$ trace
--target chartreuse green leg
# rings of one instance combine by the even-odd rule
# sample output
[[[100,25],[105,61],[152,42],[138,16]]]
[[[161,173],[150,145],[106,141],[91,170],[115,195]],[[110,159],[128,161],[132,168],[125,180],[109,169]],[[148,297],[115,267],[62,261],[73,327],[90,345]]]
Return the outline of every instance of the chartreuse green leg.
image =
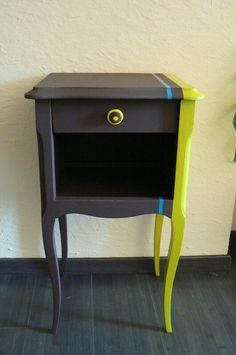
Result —
[[[155,221],[154,243],[154,260],[155,274],[156,276],[160,276],[160,252],[161,236],[163,223],[164,219],[164,215],[160,214],[156,214]]]
[[[173,201],[172,220],[172,227],[171,240],[169,250],[167,266],[165,278],[164,295],[164,312],[166,331],[168,332],[172,332],[171,314],[171,303],[173,284],[176,271],[179,259],[183,238],[185,222],[186,206],[186,197],[190,151],[191,139],[193,127],[195,102],[190,100],[182,100],[180,106],[179,125],[178,138],[177,157],[175,179],[174,197]]]

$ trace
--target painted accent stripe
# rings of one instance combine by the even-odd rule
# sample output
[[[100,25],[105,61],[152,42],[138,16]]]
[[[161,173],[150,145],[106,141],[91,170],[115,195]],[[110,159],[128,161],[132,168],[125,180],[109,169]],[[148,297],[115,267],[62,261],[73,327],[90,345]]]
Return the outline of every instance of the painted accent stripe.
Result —
[[[157,213],[163,215],[164,213],[164,201],[166,201],[162,198],[160,198],[158,199],[157,208]]]
[[[153,76],[166,87],[167,94],[167,98],[169,99],[173,99],[172,90],[172,88],[162,79],[156,74],[154,74],[152,73]]]
[[[193,101],[204,98],[204,95],[200,92],[194,87],[184,82],[184,81],[173,74],[169,73],[164,73],[165,76],[170,80],[182,88],[183,98],[183,99],[188,100],[193,100]]]
[[[172,80],[166,75],[163,73],[158,73],[158,76],[168,84],[172,89],[173,94],[174,92],[173,88],[174,89],[180,89],[182,93],[182,87]]]

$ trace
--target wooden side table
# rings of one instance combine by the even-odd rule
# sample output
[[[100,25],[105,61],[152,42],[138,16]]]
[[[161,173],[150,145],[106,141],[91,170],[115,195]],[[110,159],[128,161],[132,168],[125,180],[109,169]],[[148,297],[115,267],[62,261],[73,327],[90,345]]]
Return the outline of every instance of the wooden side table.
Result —
[[[171,315],[171,305],[172,289],[184,233],[189,156],[193,126],[195,101],[203,97],[201,93],[171,74],[74,74],[59,73],[49,75],[24,96],[35,100],[40,169],[42,213],[42,229],[44,246],[53,288],[53,322],[52,329],[55,334],[58,325],[61,303],[61,288],[59,268],[53,233],[55,219],[59,218],[62,246],[62,263],[61,274],[65,272],[67,256],[67,237],[66,214],[77,213],[101,217],[127,217],[152,213],[156,213],[154,255],[155,275],[160,276],[159,257],[162,226],[164,216],[170,217],[172,222],[172,235],[166,272],[164,292],[164,309],[166,332],[172,332]]]

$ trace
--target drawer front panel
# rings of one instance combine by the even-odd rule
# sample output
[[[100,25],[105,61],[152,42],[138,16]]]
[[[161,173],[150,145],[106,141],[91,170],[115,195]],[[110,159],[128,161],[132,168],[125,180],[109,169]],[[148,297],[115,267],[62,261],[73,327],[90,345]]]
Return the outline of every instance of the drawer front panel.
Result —
[[[72,100],[52,100],[53,130],[57,133],[114,133],[118,133],[125,132],[129,133],[136,132],[144,133],[161,132],[177,132],[178,127],[179,107],[180,101],[176,100],[91,100],[87,99]],[[114,108],[122,111],[124,117],[122,123],[113,126],[107,119],[107,113]]]

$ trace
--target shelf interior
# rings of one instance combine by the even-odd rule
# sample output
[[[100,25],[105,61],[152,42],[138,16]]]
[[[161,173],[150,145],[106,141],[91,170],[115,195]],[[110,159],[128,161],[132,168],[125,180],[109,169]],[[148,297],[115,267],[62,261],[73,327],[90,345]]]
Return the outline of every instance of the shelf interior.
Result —
[[[58,196],[106,197],[158,197],[173,198],[176,157],[177,138],[177,134],[173,133],[125,133],[105,134],[101,133],[93,134],[90,133],[66,134],[55,134],[55,142],[56,186]]]

